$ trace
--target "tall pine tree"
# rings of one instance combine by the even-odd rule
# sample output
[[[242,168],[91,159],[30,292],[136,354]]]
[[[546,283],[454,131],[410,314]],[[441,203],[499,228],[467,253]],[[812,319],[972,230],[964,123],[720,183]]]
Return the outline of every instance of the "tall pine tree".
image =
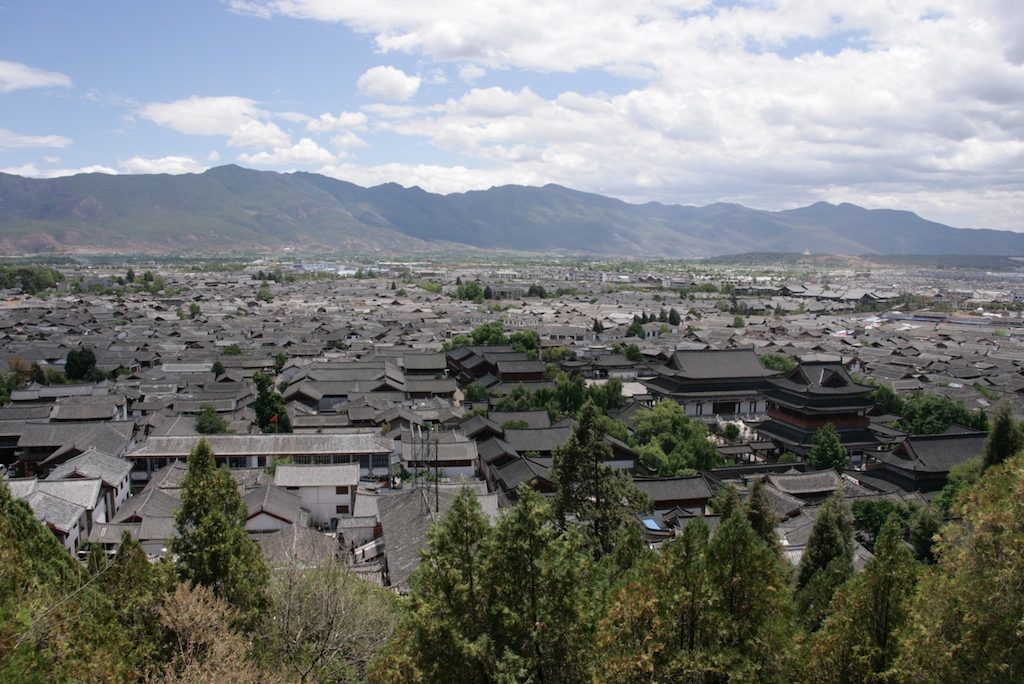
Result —
[[[853,526],[851,516],[844,502],[836,496],[821,504],[800,563],[796,597],[797,607],[809,628],[817,629],[835,590],[853,575]]]
[[[588,529],[594,555],[599,558],[612,552],[629,528],[637,525],[636,514],[649,510],[652,503],[635,486],[626,472],[612,469],[607,463],[612,455],[610,446],[604,439],[605,433],[598,409],[588,398],[582,408],[576,425],[567,443],[555,451],[552,474],[555,485],[554,512],[560,526],[564,530],[571,517]]]
[[[236,483],[226,468],[217,466],[214,453],[204,437],[195,445],[188,458],[188,469],[181,486],[181,506],[174,516],[178,535],[172,541],[171,549],[177,558],[177,566],[182,579],[211,589],[215,595],[238,609],[244,619],[252,618],[265,601],[264,591],[268,577],[268,569],[259,546],[249,538],[245,530],[247,510]]]

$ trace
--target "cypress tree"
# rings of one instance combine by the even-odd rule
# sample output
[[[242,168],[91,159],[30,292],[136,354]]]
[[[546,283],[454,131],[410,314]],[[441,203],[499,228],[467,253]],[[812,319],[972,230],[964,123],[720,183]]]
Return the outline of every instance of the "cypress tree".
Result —
[[[188,456],[188,469],[181,486],[181,506],[174,516],[178,535],[172,540],[171,550],[177,557],[177,565],[181,579],[205,586],[239,610],[247,619],[264,604],[264,591],[268,576],[268,569],[259,546],[249,538],[245,530],[247,510],[234,479],[225,467],[217,467],[214,454],[207,440],[202,438]]]
[[[1024,437],[1019,426],[1014,422],[1009,402],[1003,401],[999,406],[992,422],[991,429],[984,445],[983,454],[984,469],[1002,463],[1008,458],[1021,451],[1024,446]]]

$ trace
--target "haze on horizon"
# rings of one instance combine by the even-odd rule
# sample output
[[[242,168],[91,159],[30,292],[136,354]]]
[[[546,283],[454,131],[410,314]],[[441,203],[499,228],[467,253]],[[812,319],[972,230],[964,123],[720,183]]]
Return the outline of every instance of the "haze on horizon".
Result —
[[[1014,0],[888,3],[881,0],[764,1],[646,0],[631,3],[561,0],[530,6],[506,0],[365,3],[346,0],[227,0],[200,4],[0,2],[0,172],[51,178],[89,170],[110,173],[185,173],[229,162],[260,169],[314,171],[368,186],[391,181],[443,193],[507,184],[544,185],[548,182],[628,200],[700,205],[723,201],[776,210],[825,201],[910,210],[947,225],[1024,230],[1024,4]]]

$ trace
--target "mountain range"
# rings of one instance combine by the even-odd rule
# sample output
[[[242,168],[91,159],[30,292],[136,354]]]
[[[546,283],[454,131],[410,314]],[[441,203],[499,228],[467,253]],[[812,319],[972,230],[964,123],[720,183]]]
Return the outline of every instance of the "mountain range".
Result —
[[[722,202],[701,207],[657,203],[635,204],[551,184],[540,187],[507,185],[486,190],[442,195],[390,183],[368,188],[318,174],[255,171],[228,164],[193,175],[124,175],[84,174],[48,180],[0,173],[0,249],[7,253],[66,252],[248,252],[289,247],[299,251],[377,251],[402,253],[459,248],[473,248],[530,252],[636,256],[705,256],[760,251],[859,254],[951,254],[1024,255],[1024,234],[1007,231],[959,229],[929,221],[907,211],[866,209],[850,204],[818,203],[798,209],[772,212]]]

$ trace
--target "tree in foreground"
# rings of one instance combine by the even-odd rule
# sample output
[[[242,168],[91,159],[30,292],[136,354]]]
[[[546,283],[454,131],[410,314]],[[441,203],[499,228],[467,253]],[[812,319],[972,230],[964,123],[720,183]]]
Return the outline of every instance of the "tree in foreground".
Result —
[[[259,546],[249,538],[245,530],[247,510],[235,481],[226,468],[218,467],[211,447],[205,438],[199,441],[188,457],[188,469],[181,486],[181,506],[174,516],[178,535],[172,540],[171,551],[177,558],[177,569],[182,580],[210,588],[214,594],[239,611],[244,621],[250,621],[264,604],[268,570]]]
[[[820,507],[801,559],[797,581],[796,605],[806,625],[813,630],[817,628],[826,612],[835,590],[853,575],[853,527],[850,514],[844,502],[836,497],[831,497]]]
[[[611,448],[604,439],[605,434],[596,405],[588,399],[584,405],[568,442],[555,451],[552,472],[555,488],[553,503],[555,516],[561,528],[565,529],[571,518],[586,527],[596,559],[608,554],[628,535],[628,529],[637,527],[636,514],[650,510],[650,502],[635,486],[626,472],[612,469],[607,463],[612,457]]]
[[[754,483],[746,504],[746,514],[756,534],[773,550],[778,550],[779,542],[775,529],[779,522],[779,518],[772,509],[765,488],[764,479],[759,479]]]
[[[286,672],[297,682],[332,682],[364,681],[366,666],[391,636],[400,618],[399,603],[393,595],[358,576],[336,558],[310,568],[296,560],[288,561],[272,569],[268,586],[268,604],[258,628],[258,646],[264,660]]]
[[[848,456],[846,448],[842,444],[838,431],[830,422],[815,431],[812,440],[812,446],[809,453],[809,460],[815,469],[826,469],[831,468],[839,470],[846,469],[848,462]]]
[[[235,616],[230,604],[217,597],[208,587],[179,584],[174,591],[168,594],[159,610],[160,620],[170,634],[171,650],[169,660],[161,665],[147,680],[159,684],[190,684],[194,682],[223,682],[229,684],[260,684],[277,680],[270,673],[262,671],[254,660],[250,641],[233,626]]]
[[[882,527],[877,539],[875,557],[867,562],[863,572],[838,589],[830,603],[827,616],[811,640],[806,674],[808,681],[841,684],[848,682],[884,682],[883,675],[891,666],[897,654],[897,634],[905,624],[918,573],[918,567],[902,540],[902,524],[894,514]]]
[[[487,542],[491,532],[490,524],[471,490],[464,487],[456,497],[449,512],[429,530],[427,548],[422,552],[420,564],[411,580],[412,593],[407,609],[407,614],[386,654],[371,666],[370,679],[375,682],[429,682],[452,681],[482,684],[489,681],[487,674],[494,659],[493,645],[489,637],[485,575]]]
[[[788,585],[780,557],[759,538],[739,506],[735,508],[710,539],[706,525],[700,519],[688,524],[681,537],[666,545],[647,577],[626,584],[617,595],[600,625],[598,641],[600,664],[596,671],[596,681],[617,683],[677,681],[698,682],[735,681],[781,682],[792,680],[792,665],[788,645],[793,629]]]
[[[991,428],[985,442],[982,454],[984,467],[988,468],[1003,463],[1010,457],[1020,452],[1024,447],[1024,434],[1013,419],[1010,402],[1002,401],[999,406],[991,424]]]
[[[0,682],[129,681],[134,677],[136,664],[128,657],[132,646],[129,636],[116,619],[115,607],[99,590],[99,582],[107,579],[108,572],[94,582],[80,564],[70,556],[50,530],[38,521],[26,502],[13,498],[5,481],[0,477]]]
[[[413,592],[408,611],[389,648],[370,668],[371,682],[477,682],[516,681],[580,683],[591,681],[591,668],[594,658],[591,582],[594,565],[578,528],[561,535],[553,522],[550,506],[540,494],[528,489],[521,492],[517,504],[491,528],[471,491],[463,489],[449,513],[430,531],[430,543],[413,578]]]
[[[963,524],[951,524],[942,529],[936,548],[937,564],[924,573],[913,600],[907,624],[901,635],[901,649],[895,668],[899,681],[932,682],[1024,682],[1024,637],[1021,632],[1024,613],[1024,579],[1024,455],[1010,458],[1005,464],[988,469],[979,482],[962,495]]]

